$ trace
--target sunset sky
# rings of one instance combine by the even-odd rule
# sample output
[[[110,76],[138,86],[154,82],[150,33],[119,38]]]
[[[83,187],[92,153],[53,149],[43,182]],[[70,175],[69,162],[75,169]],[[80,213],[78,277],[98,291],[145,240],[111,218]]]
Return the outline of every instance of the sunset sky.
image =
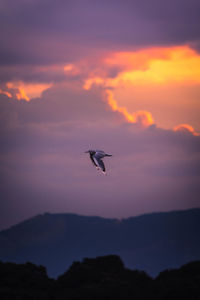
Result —
[[[0,158],[1,174],[0,230],[39,213],[73,212],[79,214],[118,218],[124,218],[145,213],[200,207],[200,70],[200,0],[177,0],[169,1],[151,0],[56,0],[0,0],[0,25],[1,35],[0,58],[0,131],[1,141]],[[104,160],[108,171],[106,176],[97,171],[92,165],[85,151],[92,148],[104,150],[114,156]]]

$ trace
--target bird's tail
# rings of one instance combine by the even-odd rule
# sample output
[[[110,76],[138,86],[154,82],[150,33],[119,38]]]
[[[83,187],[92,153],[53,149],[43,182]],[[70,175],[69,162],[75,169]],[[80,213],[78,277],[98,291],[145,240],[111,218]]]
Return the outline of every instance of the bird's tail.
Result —
[[[110,157],[113,155],[109,154],[104,155]]]

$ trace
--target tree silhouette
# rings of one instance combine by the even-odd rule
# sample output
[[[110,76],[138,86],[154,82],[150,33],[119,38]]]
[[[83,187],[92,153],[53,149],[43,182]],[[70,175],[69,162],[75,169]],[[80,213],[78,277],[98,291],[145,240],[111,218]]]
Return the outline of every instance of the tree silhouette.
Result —
[[[43,266],[37,266],[31,263],[22,264],[8,263],[0,262],[0,298],[4,300],[11,300],[16,299],[23,300],[60,300],[64,299],[73,300],[85,299],[89,300],[110,299],[120,299],[127,300],[132,299],[144,300],[148,299],[152,300],[183,299],[200,300],[200,261],[191,262],[178,269],[166,270],[161,272],[154,280],[142,271],[127,269],[119,257],[115,255],[110,255],[95,258],[86,258],[81,262],[74,262],[68,270],[56,280],[47,277],[46,270]]]

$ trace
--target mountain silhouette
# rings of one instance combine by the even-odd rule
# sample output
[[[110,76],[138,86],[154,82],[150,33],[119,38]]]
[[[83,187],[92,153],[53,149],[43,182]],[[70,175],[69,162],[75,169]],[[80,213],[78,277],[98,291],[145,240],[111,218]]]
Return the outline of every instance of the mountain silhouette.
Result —
[[[148,214],[120,220],[116,219],[109,219],[98,217],[83,216],[72,214],[52,214],[46,213],[27,220],[0,232],[0,260],[4,262],[26,263],[28,261],[36,264],[46,266],[49,277],[56,277],[64,272],[75,261],[79,261],[86,257],[94,258],[98,256],[113,255],[119,255],[122,259],[126,267],[133,269],[143,270],[152,276],[156,276],[160,272],[165,269],[179,267],[188,262],[200,259],[200,209],[192,209],[190,210]]]

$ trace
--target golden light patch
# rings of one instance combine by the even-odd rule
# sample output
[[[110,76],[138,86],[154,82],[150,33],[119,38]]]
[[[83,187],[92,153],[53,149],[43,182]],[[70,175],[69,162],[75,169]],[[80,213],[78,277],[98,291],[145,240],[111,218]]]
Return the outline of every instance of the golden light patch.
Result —
[[[187,46],[183,47],[162,48],[148,49],[136,52],[126,52],[116,53],[111,57],[104,60],[108,65],[117,66],[123,69],[115,78],[106,78],[106,85],[114,87],[121,85],[128,82],[134,85],[163,84],[182,82],[191,83],[200,83],[200,55]]]

